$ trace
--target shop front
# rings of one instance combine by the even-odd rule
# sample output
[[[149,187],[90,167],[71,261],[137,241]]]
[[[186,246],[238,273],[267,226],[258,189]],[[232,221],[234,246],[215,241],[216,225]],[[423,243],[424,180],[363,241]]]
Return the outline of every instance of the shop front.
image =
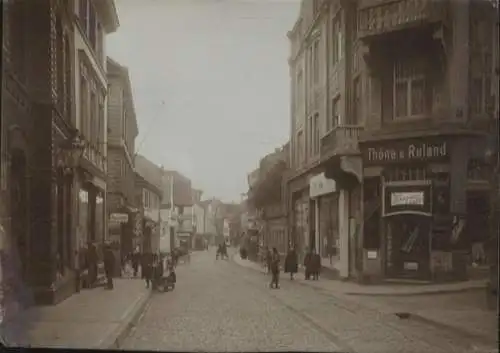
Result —
[[[78,262],[84,281],[91,286],[102,280],[104,276],[103,255],[103,249],[106,233],[106,224],[105,189],[105,182],[83,171],[83,178],[78,191],[78,215],[77,226],[76,251],[78,255]]]
[[[476,193],[472,192],[475,188],[468,171],[484,147],[481,139],[436,136],[426,138],[383,141],[361,144],[364,170],[364,199],[363,262],[364,272],[376,277],[417,279],[415,280],[449,280],[464,279],[466,275],[466,260],[470,252],[474,234],[467,225],[472,208],[471,194],[476,200],[482,198]]]
[[[322,173],[312,177],[309,182],[309,197],[313,200],[314,208],[314,215],[315,231],[313,239],[315,251],[321,256],[322,262],[322,266],[338,270],[340,263],[340,249],[338,209],[338,192],[335,181],[327,178]]]

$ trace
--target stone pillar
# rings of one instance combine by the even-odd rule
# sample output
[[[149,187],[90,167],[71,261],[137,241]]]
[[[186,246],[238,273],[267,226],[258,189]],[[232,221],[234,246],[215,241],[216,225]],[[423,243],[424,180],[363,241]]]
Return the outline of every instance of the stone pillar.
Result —
[[[349,194],[348,190],[341,189],[339,193],[338,217],[339,225],[339,240],[340,244],[339,249],[339,271],[340,277],[344,278],[348,278],[349,274]]]

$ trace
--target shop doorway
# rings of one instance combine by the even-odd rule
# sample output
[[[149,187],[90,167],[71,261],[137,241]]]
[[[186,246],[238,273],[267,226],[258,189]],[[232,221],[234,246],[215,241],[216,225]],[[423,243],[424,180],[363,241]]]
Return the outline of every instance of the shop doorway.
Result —
[[[388,277],[426,280],[430,278],[430,241],[431,217],[426,216],[409,214],[405,215],[400,214],[386,218],[387,229],[386,244],[386,270]]]

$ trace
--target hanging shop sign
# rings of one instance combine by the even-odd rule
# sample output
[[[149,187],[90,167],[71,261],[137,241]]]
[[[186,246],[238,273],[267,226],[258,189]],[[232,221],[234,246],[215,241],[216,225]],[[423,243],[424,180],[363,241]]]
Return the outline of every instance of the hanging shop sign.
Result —
[[[363,157],[363,163],[366,165],[376,165],[392,163],[407,162],[433,162],[444,161],[449,158],[450,148],[448,141],[436,140],[423,141],[408,139],[409,140],[391,141],[377,144],[376,146],[368,146],[364,148],[362,153]]]
[[[410,186],[404,185],[384,185],[384,195],[383,212],[384,216],[388,216],[400,214],[414,214],[428,216],[432,216],[431,201],[431,184],[427,185],[414,185]]]
[[[309,194],[310,198],[315,198],[327,194],[332,193],[336,191],[336,184],[335,180],[329,179],[325,177],[324,173],[322,173],[317,175],[310,178],[309,183]]]

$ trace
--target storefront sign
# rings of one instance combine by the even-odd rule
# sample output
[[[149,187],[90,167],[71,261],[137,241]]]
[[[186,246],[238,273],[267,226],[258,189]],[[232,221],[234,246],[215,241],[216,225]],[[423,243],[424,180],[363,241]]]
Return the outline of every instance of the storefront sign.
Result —
[[[111,215],[110,213],[110,217],[109,221],[112,223],[127,223],[129,219],[129,218],[128,214],[122,213],[112,213]]]
[[[323,195],[335,192],[336,190],[336,182],[333,180],[325,177],[324,173],[322,173],[310,178],[309,184],[310,188],[310,198],[314,198]]]
[[[406,213],[413,214],[430,215],[432,214],[431,205],[431,185],[410,185],[406,186],[398,185],[384,185],[384,203],[383,208],[384,216],[388,216],[396,214],[402,214]]]
[[[424,193],[422,192],[392,192],[391,195],[391,206],[419,205],[422,206],[424,205]]]
[[[389,145],[365,148],[363,152],[363,162],[367,165],[372,165],[402,162],[416,162],[420,161],[433,162],[445,159],[449,157],[449,147],[447,141],[435,142],[420,142],[413,140],[406,141],[402,141],[394,142]]]

